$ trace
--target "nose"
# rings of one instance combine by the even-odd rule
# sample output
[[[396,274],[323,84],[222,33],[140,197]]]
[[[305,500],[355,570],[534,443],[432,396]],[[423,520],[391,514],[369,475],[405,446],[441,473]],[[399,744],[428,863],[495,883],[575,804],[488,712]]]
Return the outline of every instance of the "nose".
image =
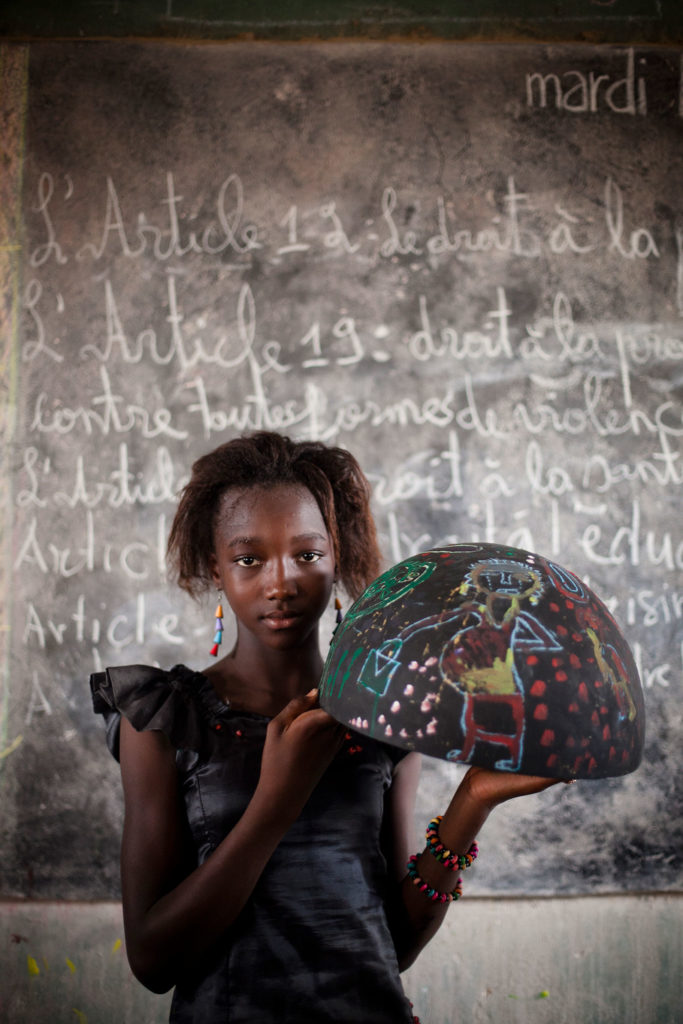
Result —
[[[277,560],[273,565],[266,584],[266,595],[269,600],[285,600],[294,596],[297,591],[297,587],[292,568],[285,560]]]

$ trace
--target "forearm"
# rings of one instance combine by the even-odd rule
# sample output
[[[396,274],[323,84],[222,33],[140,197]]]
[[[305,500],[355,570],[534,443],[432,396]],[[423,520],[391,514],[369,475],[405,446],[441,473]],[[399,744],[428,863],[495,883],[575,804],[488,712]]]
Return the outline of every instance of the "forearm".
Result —
[[[394,937],[401,971],[409,967],[438,930],[451,904],[432,900],[416,885],[410,875],[406,875],[401,884],[398,895],[399,905],[394,915]],[[492,809],[472,793],[469,786],[463,783],[456,792],[443,816],[439,829],[439,838],[445,848],[455,854],[467,853]],[[426,846],[417,858],[415,866],[418,876],[431,888],[440,893],[453,893],[460,872],[443,866]]]
[[[507,800],[537,793],[557,784],[558,780],[470,767],[445,813],[439,828],[439,838],[444,847],[458,855],[465,855],[493,808]],[[399,959],[402,969],[410,965],[429,940],[437,931],[445,916],[447,904],[431,901],[408,877],[403,880],[400,891],[399,910],[395,917],[397,924],[393,929]],[[418,857],[416,871],[427,885],[441,893],[450,892],[455,888],[458,872],[445,868],[427,848]]]
[[[292,822],[292,813],[278,816],[257,791],[243,816],[227,836],[203,863],[147,907],[141,892],[135,892],[136,873],[128,871],[129,885],[124,884],[124,912],[128,958],[137,977],[147,987],[157,992],[166,991],[176,983],[180,971],[196,960],[226,932],[237,918],[252,894],[263,871]]]

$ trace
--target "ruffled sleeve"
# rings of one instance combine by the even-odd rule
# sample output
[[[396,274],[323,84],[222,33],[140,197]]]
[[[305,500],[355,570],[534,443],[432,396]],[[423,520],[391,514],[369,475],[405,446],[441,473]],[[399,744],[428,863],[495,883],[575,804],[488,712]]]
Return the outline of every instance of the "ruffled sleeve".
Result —
[[[110,668],[90,676],[90,684],[94,712],[103,715],[106,724],[107,744],[113,756],[119,760],[119,739],[121,714],[125,717],[137,731],[157,730],[165,734],[176,749],[190,749],[203,755],[209,754],[222,727],[222,721],[229,709],[218,699],[206,677],[181,665],[167,671],[152,666],[134,665]]]

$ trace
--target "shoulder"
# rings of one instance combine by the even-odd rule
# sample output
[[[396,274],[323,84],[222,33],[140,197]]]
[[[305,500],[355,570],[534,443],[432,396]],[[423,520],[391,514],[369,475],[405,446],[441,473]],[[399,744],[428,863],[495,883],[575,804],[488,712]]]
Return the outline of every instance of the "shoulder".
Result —
[[[137,732],[156,731],[164,734],[175,749],[186,748],[204,752],[209,745],[212,733],[220,729],[221,721],[228,709],[219,699],[206,677],[180,664],[169,670],[143,665],[109,667],[90,676],[90,686],[94,711],[104,717],[107,729],[107,743],[112,754],[119,759],[120,729],[121,717],[125,718]]]
[[[418,752],[400,751],[401,757],[394,758],[393,765],[392,789],[400,794],[402,798],[414,799],[420,778],[422,759]]]
[[[158,730],[137,730],[125,717],[121,715],[119,735],[119,754],[125,794],[130,786],[138,785],[147,788],[151,778],[156,782],[153,788],[156,793],[161,772],[175,781],[177,773],[175,752],[167,735]]]
[[[396,776],[397,772],[406,770],[402,766],[409,765],[417,762],[419,765],[419,760],[413,752],[378,739],[368,737],[362,734],[358,734],[358,749],[370,747],[374,751],[376,756],[386,764],[391,775]]]

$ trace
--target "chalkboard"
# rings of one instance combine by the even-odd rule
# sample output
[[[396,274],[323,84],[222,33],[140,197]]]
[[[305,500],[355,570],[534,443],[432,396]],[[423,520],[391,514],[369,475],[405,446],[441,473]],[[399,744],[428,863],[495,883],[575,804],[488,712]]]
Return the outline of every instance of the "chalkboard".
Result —
[[[497,813],[488,824],[469,892],[531,893],[674,889],[681,883],[682,776],[683,540],[681,536],[681,369],[683,360],[682,51],[670,49],[366,43],[188,45],[44,42],[5,51],[16,87],[2,92],[14,141],[16,195],[6,207],[3,258],[14,287],[6,287],[6,496],[5,595],[10,606],[2,713],[0,858],[3,895],[70,899],[116,896],[121,784],[89,702],[87,675],[107,663],[207,664],[214,607],[196,607],[167,584],[163,549],[175,498],[194,457],[244,430],[264,427],[347,446],[358,455],[372,482],[374,507],[387,564],[440,544],[487,540],[539,552],[578,573],[606,602],[630,640],[646,693],[648,729],[643,767],[623,779],[564,786]],[[417,822],[441,809],[461,774],[445,762],[429,762]]]
[[[0,17],[0,34],[16,38],[81,38],[128,37],[292,40],[337,38],[526,40],[669,44],[683,41],[683,10],[676,0],[573,0],[514,0],[429,0],[399,0],[387,7],[358,0],[262,0],[257,5],[251,0],[74,0],[57,6],[49,0],[5,0]]]

